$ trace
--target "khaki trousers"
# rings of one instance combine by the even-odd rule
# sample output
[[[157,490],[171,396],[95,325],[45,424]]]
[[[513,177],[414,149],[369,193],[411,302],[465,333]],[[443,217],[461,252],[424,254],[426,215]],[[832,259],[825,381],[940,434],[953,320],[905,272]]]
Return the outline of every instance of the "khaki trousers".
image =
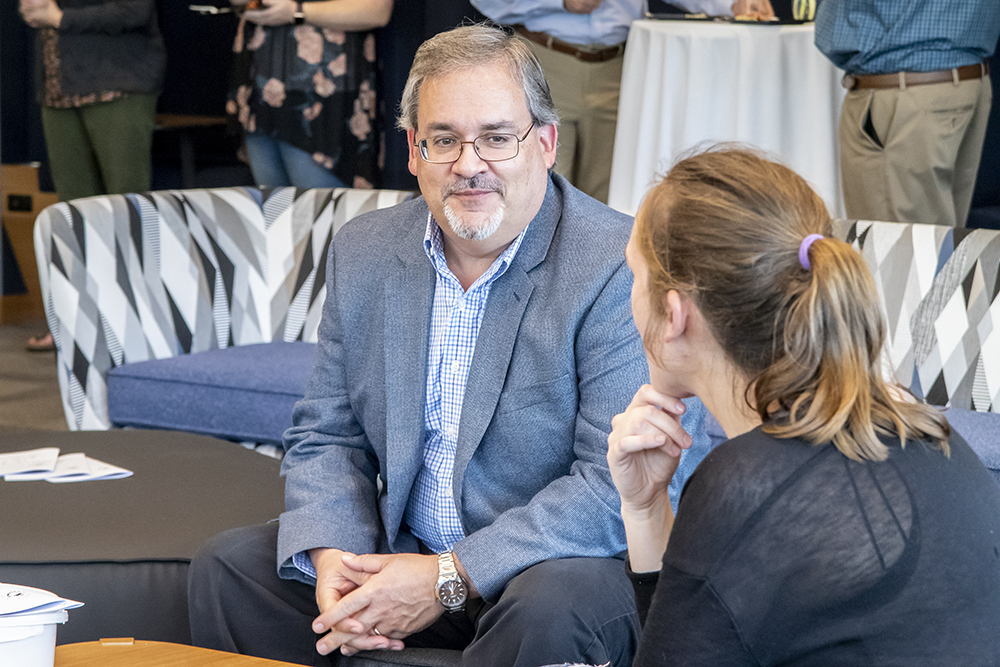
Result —
[[[844,102],[840,124],[841,166],[846,215],[852,219],[929,223],[964,227],[970,207],[991,105],[992,91],[988,76],[980,79],[914,86],[905,89],[857,90],[849,92]]]
[[[559,146],[555,171],[566,177],[573,185],[587,194],[605,203],[608,198],[621,79],[624,57],[620,56],[601,63],[583,62],[572,56],[551,50],[528,40],[523,40],[537,57],[546,76],[555,105],[560,115]]]
[[[158,96],[154,94],[128,94],[110,102],[100,102],[80,107],[63,109],[42,106],[42,119],[51,173],[58,196],[63,201],[98,195],[148,191],[151,183],[151,148],[155,112]]]

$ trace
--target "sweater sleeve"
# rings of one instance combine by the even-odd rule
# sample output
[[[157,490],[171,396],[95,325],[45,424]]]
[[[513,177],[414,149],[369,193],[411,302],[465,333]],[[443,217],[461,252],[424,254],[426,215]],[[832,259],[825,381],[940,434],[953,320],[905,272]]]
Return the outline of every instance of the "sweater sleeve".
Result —
[[[720,667],[743,667],[759,664],[745,644],[731,615],[717,595],[708,578],[694,576],[664,564],[660,573],[633,576],[659,580],[645,616],[640,608],[639,615],[643,621],[642,640],[633,667],[647,667],[684,664]],[[636,603],[640,604],[640,590],[645,582],[637,586],[634,578],[633,584],[636,588]],[[648,596],[650,592],[644,591],[641,595]]]
[[[629,560],[626,560],[625,565],[627,574],[632,584],[640,626],[644,626],[649,609],[659,577],[659,571],[652,572],[636,573],[632,571]]]

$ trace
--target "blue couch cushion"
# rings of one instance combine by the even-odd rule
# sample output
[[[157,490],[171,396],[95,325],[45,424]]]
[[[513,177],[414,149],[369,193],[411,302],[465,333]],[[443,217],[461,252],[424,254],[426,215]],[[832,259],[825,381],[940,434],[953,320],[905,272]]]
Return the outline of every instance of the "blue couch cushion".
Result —
[[[996,480],[1000,483],[1000,414],[988,412],[979,412],[963,409],[947,409],[944,413],[953,429],[963,438],[978,455],[984,464],[991,472]]]
[[[233,347],[157,360],[127,364],[112,369],[107,375],[109,419],[113,425],[186,431],[242,441],[281,443],[283,433],[292,423],[292,407],[303,395],[314,361],[316,344],[302,342],[275,342]]]

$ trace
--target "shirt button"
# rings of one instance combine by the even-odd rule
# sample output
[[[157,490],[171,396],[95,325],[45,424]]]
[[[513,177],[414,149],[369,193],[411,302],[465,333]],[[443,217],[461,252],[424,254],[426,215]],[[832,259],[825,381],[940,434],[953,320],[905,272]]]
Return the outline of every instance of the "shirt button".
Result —
[[[460,370],[460,364],[458,360],[452,362],[450,367],[453,374],[457,374]]]
[[[456,434],[456,429],[453,427],[448,427],[446,430],[446,434],[449,436],[454,437]]]

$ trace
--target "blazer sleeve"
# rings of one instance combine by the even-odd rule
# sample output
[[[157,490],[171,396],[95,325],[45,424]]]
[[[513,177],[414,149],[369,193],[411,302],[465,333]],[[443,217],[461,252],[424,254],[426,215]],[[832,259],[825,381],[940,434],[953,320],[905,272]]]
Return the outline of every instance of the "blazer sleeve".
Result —
[[[479,592],[489,601],[495,600],[511,578],[531,565],[545,560],[573,556],[606,557],[618,554],[626,548],[624,529],[620,516],[620,499],[611,479],[606,459],[611,418],[626,407],[633,394],[648,378],[642,344],[630,313],[631,272],[624,263],[617,268],[581,322],[574,349],[579,399],[574,428],[573,447],[575,458],[567,474],[551,481],[525,504],[502,512],[492,524],[475,531],[455,544],[454,550]]]
[[[343,337],[335,286],[336,277],[332,260],[327,275],[327,295],[319,332],[316,362],[304,398],[296,404],[293,414],[293,426],[284,435],[285,455],[280,473],[286,478],[286,511],[281,515],[277,551],[279,577],[313,583],[291,562],[294,554],[317,547],[334,547],[355,553],[375,553],[381,532],[377,506],[377,477],[379,469],[375,453],[352,408],[346,383]]]
[[[60,32],[69,34],[100,33],[114,35],[129,32],[146,30],[152,25],[156,9],[154,0],[109,0],[103,3],[81,7],[68,7],[63,10],[63,17],[59,27]]]

